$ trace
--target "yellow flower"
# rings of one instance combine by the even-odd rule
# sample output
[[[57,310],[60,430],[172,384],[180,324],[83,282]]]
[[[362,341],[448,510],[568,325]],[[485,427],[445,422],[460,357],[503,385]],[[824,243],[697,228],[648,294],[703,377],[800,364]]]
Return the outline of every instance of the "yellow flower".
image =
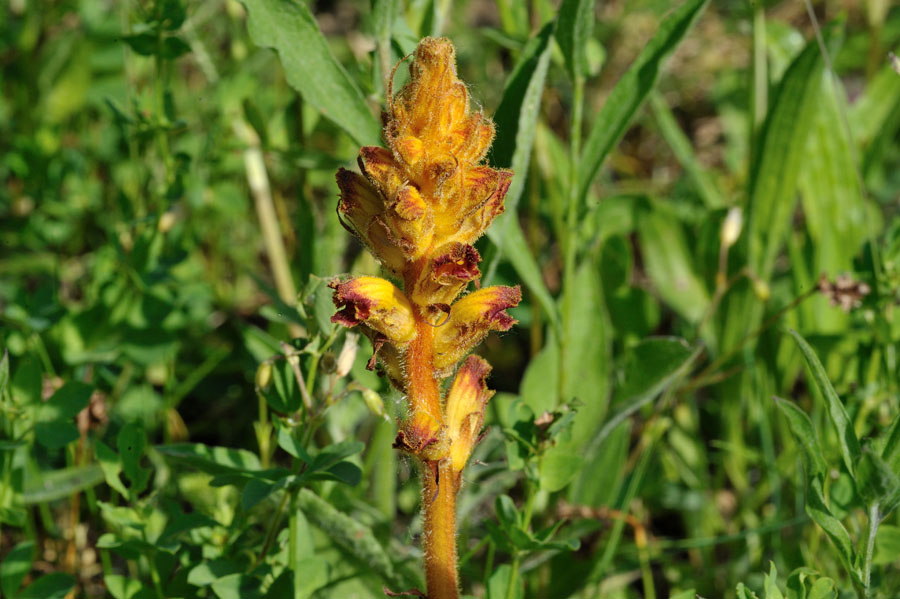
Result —
[[[494,286],[478,290],[462,298],[451,306],[449,319],[446,324],[437,328],[434,344],[434,367],[440,370],[453,366],[491,331],[508,331],[517,321],[504,311],[517,305],[521,299],[521,292],[519,287]]]
[[[334,290],[333,300],[339,311],[331,317],[332,322],[351,327],[361,323],[382,334],[394,345],[401,346],[411,342],[416,334],[414,320],[411,307],[405,295],[391,283],[378,277],[361,277],[341,283],[335,282],[329,284]]]
[[[447,397],[445,415],[450,443],[450,459],[453,470],[457,473],[461,472],[469,458],[478,439],[483,423],[485,406],[494,393],[486,387],[485,380],[491,369],[490,365],[483,359],[477,356],[469,356],[460,368]]]

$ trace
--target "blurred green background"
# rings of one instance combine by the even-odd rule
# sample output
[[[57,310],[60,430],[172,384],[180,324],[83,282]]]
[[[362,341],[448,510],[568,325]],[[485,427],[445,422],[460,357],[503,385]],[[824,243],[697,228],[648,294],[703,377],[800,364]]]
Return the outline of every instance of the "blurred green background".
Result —
[[[345,333],[331,324],[330,276],[378,272],[378,266],[342,228],[335,214],[337,167],[351,168],[384,103],[383,73],[426,35],[447,35],[457,47],[459,73],[475,102],[499,124],[493,163],[517,166],[518,196],[494,235],[479,242],[485,284],[523,284],[518,326],[502,336],[491,336],[479,350],[494,366],[489,431],[461,495],[460,540],[466,594],[512,598],[495,573],[517,553],[498,541],[494,498],[501,493],[533,506],[536,530],[568,518],[560,534],[580,548],[548,547],[519,554],[524,597],[664,597],[693,588],[704,597],[733,597],[738,581],[760,590],[771,560],[783,575],[804,564],[851,588],[827,537],[804,514],[805,478],[801,452],[771,396],[789,397],[809,413],[831,464],[827,492],[832,510],[856,538],[863,531],[860,494],[840,462],[839,442],[786,327],[797,329],[814,346],[865,444],[897,415],[900,265],[900,143],[900,80],[887,55],[900,44],[900,8],[882,0],[813,1],[814,23],[803,1],[714,1],[669,49],[630,74],[635,110],[611,111],[610,98],[627,108],[626,72],[672,15],[671,3],[658,0],[598,2],[589,38],[581,46],[584,110],[579,162],[571,152],[574,90],[567,49],[540,32],[560,11],[553,0],[412,0],[397,2],[388,22],[379,2],[305,2],[325,41],[314,54],[288,17],[267,20],[280,1],[6,1],[0,11],[0,340],[10,370],[3,433],[28,444],[3,446],[0,559],[25,538],[36,543],[31,573],[65,572],[74,576],[75,596],[107,597],[110,572],[144,575],[145,566],[96,548],[99,537],[116,526],[92,498],[110,499],[100,477],[36,495],[54,471],[92,463],[89,439],[114,440],[126,423],[139,423],[152,444],[188,442],[256,451],[261,402],[254,382],[259,365],[291,347],[302,350],[301,370],[321,373],[311,392],[329,404],[315,443],[363,440],[360,484],[317,488],[330,504],[371,528],[398,570],[393,579],[315,526],[310,537],[331,568],[313,597],[381,597],[380,584],[416,583],[419,488],[414,466],[390,450],[402,399],[364,366],[372,351],[364,339],[349,377],[334,374]],[[171,579],[191,564],[262,544],[269,504],[235,525],[236,496],[204,493],[208,481],[149,453],[155,477],[146,505],[170,516],[167,500],[212,516],[224,528],[185,545]],[[532,485],[504,428],[574,403],[578,408],[571,434],[555,448],[557,478]],[[72,380],[87,384],[92,393],[88,410],[58,441],[42,442],[18,419],[15,402],[35,406]],[[883,523],[874,558],[882,596],[896,597],[900,528],[895,514]],[[369,113],[351,114],[339,93],[323,105],[313,88],[336,76]],[[229,597],[225,589],[185,584],[166,596]],[[740,208],[739,238],[722,243],[724,221],[732,208]],[[574,228],[567,225],[573,171],[580,182]],[[379,393],[389,416],[380,416],[378,402],[347,387],[350,381]],[[845,286],[818,292],[820,274]],[[636,542],[634,522],[649,538]]]

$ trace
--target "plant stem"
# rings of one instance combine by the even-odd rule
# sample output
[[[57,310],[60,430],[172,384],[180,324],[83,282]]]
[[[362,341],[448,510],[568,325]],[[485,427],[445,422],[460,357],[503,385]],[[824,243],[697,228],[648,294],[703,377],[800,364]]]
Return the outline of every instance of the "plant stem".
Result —
[[[878,502],[874,502],[869,508],[868,513],[868,531],[865,550],[863,568],[863,599],[869,599],[872,597],[871,590],[871,575],[872,563],[877,532],[881,517],[880,510],[880,506]]]
[[[456,476],[448,459],[437,461],[422,458],[425,556],[427,595],[429,599],[458,599],[458,584],[455,524]],[[414,420],[408,425],[423,442],[436,434],[443,422],[440,387],[435,377],[433,341],[434,329],[418,306],[414,306],[416,336],[407,352],[406,370],[408,403]],[[412,264],[405,274],[405,289],[414,289],[414,285],[424,261]]]
[[[434,471],[427,462],[424,468],[423,501],[425,509],[425,564],[428,599],[455,599],[459,597],[458,590],[457,559],[455,529],[455,511],[456,491],[455,478],[448,459],[436,464]]]
[[[578,166],[580,157],[581,135],[584,98],[584,77],[577,74],[574,80],[573,105],[573,113],[570,136],[570,159],[569,188],[564,245],[565,251],[563,280],[562,333],[559,340],[560,351],[559,399],[561,399],[567,384],[566,375],[567,348],[565,340],[571,316],[574,291],[572,287],[575,272],[577,252],[577,222],[579,199],[579,187]]]
[[[248,184],[253,197],[266,249],[279,297],[288,305],[293,306],[297,303],[297,292],[292,277],[285,247],[273,202],[268,176],[258,136],[248,124],[241,119],[234,119],[233,127],[237,136],[247,144],[243,156]],[[299,325],[292,323],[287,326],[292,336],[297,337],[304,336],[305,332]]]

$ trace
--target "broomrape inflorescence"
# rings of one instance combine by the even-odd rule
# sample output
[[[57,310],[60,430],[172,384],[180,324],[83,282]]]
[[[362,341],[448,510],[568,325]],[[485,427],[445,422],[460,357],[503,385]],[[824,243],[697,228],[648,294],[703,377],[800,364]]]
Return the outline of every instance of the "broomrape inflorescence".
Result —
[[[503,210],[503,201],[513,173],[481,164],[494,136],[494,124],[481,112],[470,111],[467,87],[457,78],[454,47],[448,39],[425,38],[419,44],[410,65],[410,80],[396,96],[388,99],[383,132],[388,148],[361,147],[358,162],[363,175],[341,168],[336,175],[340,193],[338,211],[344,225],[366,245],[387,271],[402,281],[402,290],[386,279],[366,276],[332,284],[337,312],[331,320],[346,326],[360,326],[376,348],[369,367],[379,361],[389,379],[407,398],[408,414],[402,423],[394,446],[418,458],[423,466],[423,501],[425,509],[425,558],[428,598],[441,599],[458,597],[455,538],[455,500],[462,472],[482,429],[485,405],[493,394],[484,384],[491,367],[480,357],[472,355],[456,366],[491,330],[507,331],[516,321],[504,311],[518,304],[522,296],[519,287],[492,286],[461,296],[471,282],[478,284],[480,255],[472,244]],[[441,382],[457,371],[446,395],[441,392]]]

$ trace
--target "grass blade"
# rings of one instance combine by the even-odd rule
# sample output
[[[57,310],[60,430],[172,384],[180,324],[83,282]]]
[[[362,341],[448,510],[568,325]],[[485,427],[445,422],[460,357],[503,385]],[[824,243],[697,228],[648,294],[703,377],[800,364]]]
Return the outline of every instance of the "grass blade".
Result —
[[[579,171],[579,197],[583,197],[607,155],[625,132],[634,116],[655,85],[664,62],[675,50],[696,21],[709,0],[688,0],[664,19],[656,33],[612,91],[596,119],[583,151]]]
[[[378,145],[380,141],[380,126],[370,111],[361,92],[332,53],[313,16],[305,3],[282,0],[242,0],[249,14],[248,25],[250,36],[258,46],[274,48],[277,52],[288,82],[307,102],[340,127],[361,145]]]

